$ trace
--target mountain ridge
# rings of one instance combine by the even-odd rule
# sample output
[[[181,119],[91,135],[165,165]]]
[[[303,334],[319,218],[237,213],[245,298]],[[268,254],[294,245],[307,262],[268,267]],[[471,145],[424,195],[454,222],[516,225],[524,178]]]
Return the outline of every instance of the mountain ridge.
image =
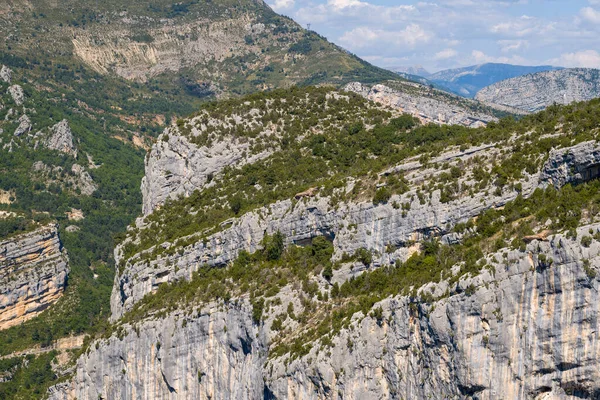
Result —
[[[539,111],[554,104],[568,104],[573,102],[589,100],[600,96],[600,69],[571,68],[525,75],[501,81],[480,90],[474,98],[486,104],[498,104],[512,107],[531,112]]]
[[[427,76],[430,81],[443,86],[460,95],[473,98],[479,90],[496,82],[509,78],[522,75],[529,73],[556,69],[560,69],[559,67],[547,66],[525,66],[496,63],[485,63],[471,66],[440,71]]]

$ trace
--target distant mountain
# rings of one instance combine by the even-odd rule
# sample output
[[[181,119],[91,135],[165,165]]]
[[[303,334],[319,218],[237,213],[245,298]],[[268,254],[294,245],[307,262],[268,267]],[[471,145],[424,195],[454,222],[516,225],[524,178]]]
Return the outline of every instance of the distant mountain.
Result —
[[[429,80],[437,84],[447,88],[460,95],[471,98],[475,96],[478,91],[485,87],[500,81],[507,79],[532,73],[560,69],[560,68],[549,66],[522,66],[506,64],[489,63],[456,69],[444,70],[428,76]]]
[[[390,70],[398,73],[401,73],[423,77],[427,77],[431,75],[432,74],[420,65],[416,65],[414,66],[406,66],[394,67],[390,68]]]
[[[542,72],[518,77],[498,82],[479,91],[476,96],[477,100],[490,104],[496,104],[508,106],[532,112],[541,110],[553,104],[568,104],[573,102],[590,100],[594,98],[600,97],[600,70],[592,69],[576,68]]]

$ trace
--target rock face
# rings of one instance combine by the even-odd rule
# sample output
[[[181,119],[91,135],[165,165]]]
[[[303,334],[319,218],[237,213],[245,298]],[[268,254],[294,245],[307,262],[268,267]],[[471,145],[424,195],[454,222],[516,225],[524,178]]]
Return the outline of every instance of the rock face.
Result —
[[[173,199],[180,195],[189,196],[193,191],[202,187],[225,167],[234,164],[239,165],[248,161],[241,155],[250,148],[251,143],[232,140],[231,142],[220,142],[210,147],[200,147],[192,143],[186,138],[175,133],[174,129],[167,129],[150,152],[146,159],[146,174],[142,181],[142,192],[144,196],[143,209],[144,216],[151,213],[158,205],[162,204],[168,199]]]
[[[46,146],[50,149],[57,150],[65,153],[74,155],[76,156],[77,152],[73,144],[73,138],[72,133],[67,120],[63,120],[49,129],[51,133],[47,139]]]
[[[31,131],[32,126],[31,121],[27,115],[24,115],[19,118],[18,123],[19,121],[19,125],[17,128],[14,133],[14,136],[18,137],[22,135]]]
[[[578,68],[536,73],[505,80],[484,88],[476,94],[476,99],[488,104],[500,104],[532,112],[541,110],[555,103],[560,104],[568,104],[579,101],[589,100],[600,96],[600,70]]]
[[[600,177],[600,146],[594,141],[581,143],[566,149],[553,150],[550,154],[549,159],[546,163],[540,177],[541,181],[553,185],[557,188],[569,183],[576,184],[591,180]]]
[[[1,79],[6,83],[11,83],[12,77],[12,71],[7,67],[3,65],[2,64],[2,68],[0,70],[0,79]]]
[[[67,254],[63,249],[58,234],[58,227],[53,224],[28,233],[24,234],[0,242],[0,330],[19,324],[37,315],[58,300],[64,291],[69,270]]]
[[[16,105],[19,106],[23,105],[23,104],[25,100],[25,95],[23,90],[21,86],[19,85],[13,85],[8,88],[8,92],[11,96]]]
[[[265,235],[280,231],[289,243],[303,244],[317,236],[324,235],[333,239],[337,258],[344,253],[351,254],[362,247],[374,250],[376,264],[392,263],[397,259],[405,260],[411,254],[410,242],[434,236],[442,236],[457,223],[466,221],[491,207],[498,207],[513,199],[519,194],[515,191],[505,191],[497,195],[478,193],[446,203],[440,202],[440,190],[433,192],[430,203],[421,203],[414,188],[401,196],[393,196],[387,204],[375,205],[371,202],[343,204],[333,207],[329,198],[309,198],[295,204],[292,200],[281,201],[264,208],[245,214],[241,218],[223,222],[220,231],[201,240],[192,240],[193,244],[182,249],[172,256],[160,257],[151,261],[130,259],[123,273],[117,273],[111,299],[112,319],[118,319],[137,302],[164,282],[171,282],[182,278],[186,279],[196,270],[206,264],[222,266],[235,259],[241,250],[257,251]],[[437,162],[461,163],[478,156],[482,157],[495,151],[487,146],[467,152],[447,153],[432,161]],[[420,162],[416,161],[396,167],[405,171],[405,177],[411,182],[423,181],[433,170],[421,169]],[[522,183],[522,194],[529,195],[537,186],[538,176],[534,175]],[[410,209],[404,213],[393,206],[393,202],[410,204]],[[122,245],[116,251],[116,260],[121,260]],[[385,251],[389,244],[398,250],[393,252]]]
[[[596,242],[586,249],[577,241],[557,234],[544,241],[533,241],[523,251],[505,250],[489,256],[488,261],[493,267],[474,277],[460,281],[461,291],[435,302],[435,307],[411,304],[409,297],[391,297],[379,303],[383,313],[381,320],[360,314],[354,316],[350,325],[335,336],[329,353],[316,346],[306,355],[295,359],[265,357],[270,338],[266,324],[255,326],[250,319],[251,309],[242,299],[220,306],[211,305],[191,313],[174,313],[162,319],[151,319],[135,327],[126,326],[120,334],[100,342],[78,361],[75,382],[54,388],[51,393],[51,399],[76,399],[213,398],[265,399],[468,398],[490,399],[505,398],[597,398],[600,393],[600,333],[596,330],[600,311],[599,282],[590,272],[600,268],[600,244]],[[441,295],[448,286],[443,281],[426,289]],[[579,228],[578,235],[600,231],[600,224]],[[588,260],[591,266],[586,268],[583,260]]]
[[[412,115],[420,119],[423,123],[456,124],[471,127],[485,126],[488,122],[496,120],[494,116],[473,110],[478,105],[471,101],[452,96],[416,83],[405,83],[404,86],[413,86],[408,90],[397,90],[381,84],[371,87],[355,82],[347,85],[344,90],[357,93],[368,99]]]
[[[262,398],[264,388],[262,368],[267,355],[264,335],[259,326],[254,324],[251,317],[252,307],[245,301],[240,301],[226,306],[218,305],[209,306],[190,315],[176,313],[167,318],[151,321],[135,328],[129,327],[121,338],[112,337],[101,344],[102,351],[92,351],[80,358],[75,379],[78,384],[74,387],[57,390],[50,398],[105,399],[216,398],[245,399],[249,400]]]

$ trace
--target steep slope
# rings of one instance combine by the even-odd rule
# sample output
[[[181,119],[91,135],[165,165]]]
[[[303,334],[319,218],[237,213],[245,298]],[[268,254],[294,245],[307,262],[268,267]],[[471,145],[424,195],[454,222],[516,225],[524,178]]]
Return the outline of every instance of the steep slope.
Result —
[[[445,70],[429,75],[427,79],[448,89],[462,96],[472,98],[483,88],[503,80],[527,74],[557,69],[556,67],[548,66],[522,66],[506,64],[490,63],[455,69]]]
[[[0,330],[23,323],[36,315],[53,304],[62,296],[67,282],[68,266],[68,259],[58,236],[58,230],[55,223],[47,226],[34,228],[34,230],[0,242]]]
[[[143,173],[143,151],[128,144],[137,138],[142,144],[142,130],[149,132],[159,126],[153,120],[134,125],[120,119],[108,104],[89,104],[85,90],[75,95],[67,85],[59,86],[50,80],[41,82],[27,69],[11,69],[3,65],[0,69],[0,239],[11,258],[2,260],[3,272],[10,271],[3,282],[4,307],[13,307],[17,314],[5,310],[7,317],[5,326],[16,325],[3,331],[0,337],[0,355],[4,356],[74,334],[101,329],[108,316],[110,292],[114,274],[114,236],[126,228],[141,210],[140,180]],[[15,243],[14,235],[28,228],[32,224],[26,221],[35,221],[40,224],[59,223],[50,230],[37,231]],[[69,253],[69,286],[64,278],[68,267],[61,260]],[[14,247],[18,246],[24,246],[22,257]],[[31,258],[30,264],[21,258]]]
[[[598,393],[597,299],[600,226],[597,219],[599,147],[598,101],[554,108],[516,122],[506,118],[478,130],[459,126],[419,125],[415,119],[367,101],[357,95],[326,88],[274,92],[205,107],[197,115],[168,128],[154,147],[145,168],[157,176],[162,169],[165,180],[145,179],[145,217],[139,218],[115,253],[120,264],[111,299],[113,327],[79,359],[74,379],[50,390],[51,399],[180,397],[213,398],[393,398],[494,397],[500,392],[511,398],[570,395],[593,398]]]
[[[589,100],[600,96],[600,70],[594,69],[566,69],[555,71],[542,72],[505,80],[484,88],[477,93],[476,99],[484,103],[504,105],[531,112],[539,111],[553,104],[569,104],[573,102]]]
[[[148,83],[148,87],[163,90],[179,89],[192,98],[223,96],[306,83],[314,84],[324,82],[339,84],[358,79],[371,81],[393,77],[393,73],[374,67],[328,42],[314,32],[306,31],[290,19],[277,15],[261,0],[218,0],[210,1],[188,0],[176,3],[167,0],[123,1],[66,0],[59,3],[52,0],[31,0],[25,3],[11,0],[0,5],[0,33],[8,39],[1,44],[0,50],[24,57],[31,57],[41,62],[53,59],[58,55],[61,63],[69,65],[80,61],[100,74],[115,74],[123,78]]]

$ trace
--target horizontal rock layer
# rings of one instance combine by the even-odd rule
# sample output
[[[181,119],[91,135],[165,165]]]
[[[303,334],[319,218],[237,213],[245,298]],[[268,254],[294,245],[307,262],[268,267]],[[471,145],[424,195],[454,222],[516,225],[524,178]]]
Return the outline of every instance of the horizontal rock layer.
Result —
[[[251,323],[251,308],[242,298],[221,306],[211,305],[190,314],[176,313],[162,319],[149,320],[100,342],[78,361],[74,383],[52,388],[51,399],[143,399],[147,398],[250,399],[332,399],[463,398],[496,399],[597,398],[600,394],[600,334],[597,327],[600,314],[599,281],[588,271],[597,271],[600,266],[600,242],[585,248],[575,239],[556,234],[543,241],[532,241],[524,251],[504,249],[486,258],[491,267],[477,276],[459,281],[458,290],[430,305],[415,303],[403,296],[391,297],[375,305],[383,310],[381,321],[356,313],[350,326],[333,338],[333,348],[323,350],[316,342],[309,354],[294,360],[267,357],[270,335],[266,324],[258,326]],[[448,287],[446,282],[423,288],[440,297]],[[600,224],[578,229],[578,236],[600,231]]]
[[[63,293],[67,282],[68,269],[68,258],[66,252],[62,247],[58,234],[58,227],[53,224],[28,233],[24,234],[0,242],[0,330],[19,324],[34,317],[57,301]]]

